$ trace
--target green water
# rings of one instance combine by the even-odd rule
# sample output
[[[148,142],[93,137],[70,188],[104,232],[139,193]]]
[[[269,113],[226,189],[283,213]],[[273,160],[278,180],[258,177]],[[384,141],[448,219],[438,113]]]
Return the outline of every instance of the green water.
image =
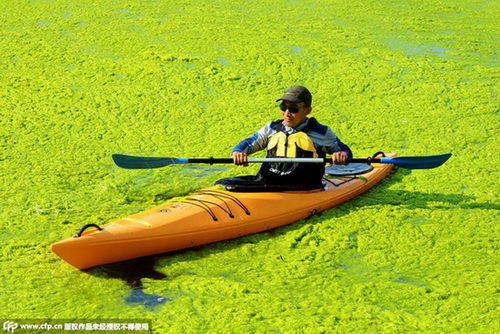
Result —
[[[0,213],[1,319],[150,319],[154,333],[499,333],[499,190],[498,49],[498,1],[386,1],[206,1],[49,1],[3,0],[0,4]],[[292,84],[304,84],[314,93],[313,115],[332,128],[361,158],[380,150],[406,155],[455,154],[443,167],[431,170],[399,170],[370,192],[318,216],[272,231],[151,259],[147,266],[133,261],[124,268],[102,267],[81,273],[50,253],[50,244],[74,235],[85,223],[103,223],[153,207],[173,197],[187,194],[224,177],[254,173],[257,167],[173,168],[139,171],[121,170],[112,164],[111,153],[189,157],[226,157],[237,142],[280,115],[275,101]]]

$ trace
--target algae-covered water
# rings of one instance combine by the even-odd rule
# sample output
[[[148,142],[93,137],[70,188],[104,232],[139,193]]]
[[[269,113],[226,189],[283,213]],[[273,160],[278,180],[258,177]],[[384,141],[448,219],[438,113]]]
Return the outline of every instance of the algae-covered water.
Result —
[[[150,323],[154,333],[499,333],[499,178],[498,28],[499,4],[495,1],[443,0],[208,1],[10,0],[0,2],[0,223],[1,321],[70,319],[83,324],[111,318]],[[333,128],[360,158],[381,150],[405,155],[454,154],[444,166],[430,170],[399,170],[370,192],[312,218],[268,232],[157,257],[79,271],[57,258],[49,249],[52,243],[72,236],[86,223],[100,224],[159,205],[172,197],[185,195],[224,177],[254,173],[258,167],[198,166],[135,171],[118,169],[109,157],[113,153],[183,157],[226,157],[238,140],[245,138],[269,121],[281,117],[275,102],[289,85],[305,84],[313,93],[313,115]]]

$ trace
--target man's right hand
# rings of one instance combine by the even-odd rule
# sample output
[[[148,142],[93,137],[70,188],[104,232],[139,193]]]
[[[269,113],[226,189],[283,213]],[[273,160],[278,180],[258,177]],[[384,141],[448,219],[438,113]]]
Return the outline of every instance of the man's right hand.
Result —
[[[246,153],[234,151],[232,154],[233,161],[235,165],[239,165],[248,166],[248,157]]]

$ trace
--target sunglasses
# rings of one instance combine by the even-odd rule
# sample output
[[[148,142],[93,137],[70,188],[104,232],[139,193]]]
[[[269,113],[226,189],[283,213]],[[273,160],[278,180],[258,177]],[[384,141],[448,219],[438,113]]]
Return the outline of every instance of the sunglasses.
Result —
[[[281,111],[285,112],[287,109],[290,113],[294,114],[298,113],[300,110],[304,109],[304,107],[292,106],[288,106],[284,103],[281,103],[280,106],[279,105]]]

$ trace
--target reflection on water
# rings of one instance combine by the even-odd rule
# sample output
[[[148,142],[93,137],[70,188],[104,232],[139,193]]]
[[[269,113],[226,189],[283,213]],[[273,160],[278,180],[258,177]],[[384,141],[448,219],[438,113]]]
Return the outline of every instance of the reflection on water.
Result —
[[[129,295],[124,298],[126,303],[135,306],[144,306],[149,309],[152,309],[157,306],[164,304],[172,299],[167,297],[144,292],[144,286],[142,280],[146,278],[156,280],[170,280],[170,277],[154,269],[156,257],[146,257],[142,258],[103,265],[87,271],[91,274],[102,275],[102,274],[108,278],[118,278],[125,282],[131,289]]]
[[[172,300],[172,299],[158,295],[150,294],[145,293],[143,290],[137,290],[133,289],[130,293],[125,299],[126,303],[138,306],[142,305],[149,309],[152,309],[157,306],[165,303]]]
[[[220,172],[229,170],[231,168],[225,167],[217,167],[211,168],[213,167],[194,166],[190,166],[182,169],[181,173],[183,173],[189,175],[189,176],[202,177],[210,175],[210,173],[215,172]]]

